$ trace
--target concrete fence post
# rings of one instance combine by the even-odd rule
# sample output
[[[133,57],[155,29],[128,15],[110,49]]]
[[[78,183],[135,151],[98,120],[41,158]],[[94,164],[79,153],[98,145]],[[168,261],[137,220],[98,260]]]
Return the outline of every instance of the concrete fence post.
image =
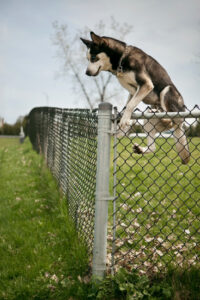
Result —
[[[111,131],[111,127],[112,105],[109,103],[99,103],[98,118],[98,135],[97,158],[96,188],[95,211],[95,220],[94,239],[93,258],[92,271],[93,277],[101,279],[104,277],[106,269],[107,243],[107,232],[108,210],[108,200],[110,200],[109,189],[109,183],[110,161],[110,149]]]

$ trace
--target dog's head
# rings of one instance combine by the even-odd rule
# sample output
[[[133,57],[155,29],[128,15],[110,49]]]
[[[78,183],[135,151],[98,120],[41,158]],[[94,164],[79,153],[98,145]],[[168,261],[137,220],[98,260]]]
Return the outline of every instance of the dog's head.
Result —
[[[108,47],[108,41],[106,37],[101,37],[92,32],[90,33],[92,41],[81,38],[82,42],[87,46],[88,50],[87,54],[87,58],[89,62],[86,72],[87,76],[96,76],[102,71],[111,71],[112,67],[109,56],[106,54],[106,50]]]

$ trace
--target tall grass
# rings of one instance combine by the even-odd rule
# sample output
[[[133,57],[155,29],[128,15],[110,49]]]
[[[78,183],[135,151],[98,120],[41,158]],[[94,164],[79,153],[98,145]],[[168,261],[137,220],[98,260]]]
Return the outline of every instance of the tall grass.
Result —
[[[76,282],[81,285],[77,278],[83,276],[88,269],[88,259],[86,249],[79,241],[73,225],[67,216],[66,199],[59,194],[56,184],[46,167],[42,158],[33,151],[29,142],[27,140],[25,144],[20,146],[18,140],[1,138],[0,141],[0,299],[66,299]]]

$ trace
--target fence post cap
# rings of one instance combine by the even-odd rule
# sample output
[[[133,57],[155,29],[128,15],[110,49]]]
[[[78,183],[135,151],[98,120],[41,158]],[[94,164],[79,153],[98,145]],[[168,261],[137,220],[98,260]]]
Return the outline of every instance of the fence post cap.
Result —
[[[102,102],[104,103],[100,103],[99,106],[99,110],[103,111],[106,110],[112,110],[112,104],[111,104],[107,102]]]

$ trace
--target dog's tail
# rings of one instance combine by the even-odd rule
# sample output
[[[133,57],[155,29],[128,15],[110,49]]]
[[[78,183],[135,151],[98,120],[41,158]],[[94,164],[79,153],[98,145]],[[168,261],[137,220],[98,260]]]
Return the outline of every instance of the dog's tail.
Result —
[[[183,128],[183,124],[177,124],[173,133],[176,144],[176,148],[179,156],[181,159],[183,164],[187,164],[189,162],[190,158],[189,146],[188,145],[186,136]]]

